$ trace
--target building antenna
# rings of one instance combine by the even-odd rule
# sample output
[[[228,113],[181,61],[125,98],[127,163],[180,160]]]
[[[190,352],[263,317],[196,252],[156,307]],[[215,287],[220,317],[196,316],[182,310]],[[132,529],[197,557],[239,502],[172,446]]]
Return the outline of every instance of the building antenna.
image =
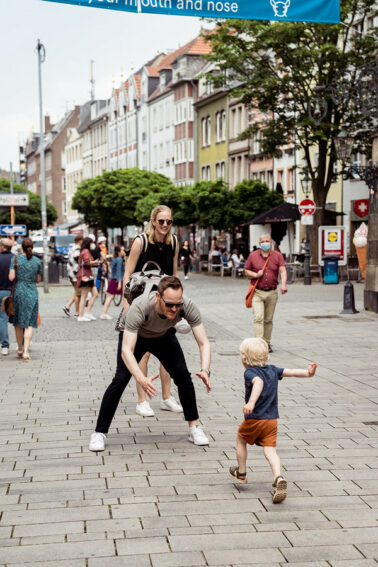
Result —
[[[94,67],[94,60],[91,60],[90,63],[90,82],[91,86],[90,93],[90,100],[93,101],[95,97],[95,91],[94,87],[95,83],[94,75],[93,71]]]

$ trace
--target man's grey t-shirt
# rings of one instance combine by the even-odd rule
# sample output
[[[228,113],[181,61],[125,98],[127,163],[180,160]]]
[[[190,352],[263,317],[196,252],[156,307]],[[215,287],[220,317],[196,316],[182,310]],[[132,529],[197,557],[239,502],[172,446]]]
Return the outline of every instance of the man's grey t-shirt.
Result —
[[[154,291],[147,296],[142,295],[135,299],[132,304],[122,315],[120,320],[119,329],[128,331],[139,335],[145,338],[154,338],[162,336],[171,328],[175,326],[182,318],[186,319],[191,328],[196,327],[202,323],[201,315],[199,310],[195,304],[189,299],[183,297],[184,304],[180,310],[178,310],[175,318],[171,320],[157,313],[155,308],[156,292]]]

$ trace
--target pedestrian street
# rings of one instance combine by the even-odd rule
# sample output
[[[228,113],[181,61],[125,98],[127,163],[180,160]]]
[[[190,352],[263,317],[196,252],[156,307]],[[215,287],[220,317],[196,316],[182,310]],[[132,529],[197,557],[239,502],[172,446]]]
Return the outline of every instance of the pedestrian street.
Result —
[[[0,567],[152,567],[243,566],[350,567],[378,565],[378,419],[377,314],[363,311],[363,284],[354,284],[357,315],[342,315],[344,284],[334,285],[291,283],[287,294],[278,298],[273,327],[271,363],[283,368],[305,368],[313,360],[319,365],[314,378],[284,378],[279,385],[278,450],[288,484],[288,498],[280,504],[272,504],[271,472],[260,447],[249,447],[247,466],[248,485],[235,484],[227,471],[235,463],[235,439],[244,403],[244,381],[238,346],[244,338],[252,335],[252,313],[243,305],[248,279],[192,274],[184,284],[184,293],[199,306],[212,348],[212,391],[208,395],[201,380],[195,377],[200,368],[198,348],[192,335],[178,335],[195,384],[200,420],[211,444],[202,448],[189,443],[182,415],[160,410],[160,380],[155,380],[159,393],[151,402],[156,417],[142,417],[135,414],[136,390],[132,381],[126,389],[109,432],[104,453],[91,453],[88,449],[89,436],[94,429],[102,395],[114,375],[118,335],[113,328],[120,308],[110,306],[113,321],[98,320],[82,325],[61,311],[72,291],[69,285],[50,286],[49,295],[39,286],[41,326],[33,336],[29,363],[17,358],[13,328],[9,355],[0,358]],[[98,318],[102,307],[97,299],[92,313]],[[158,371],[156,359],[150,365],[149,375]]]

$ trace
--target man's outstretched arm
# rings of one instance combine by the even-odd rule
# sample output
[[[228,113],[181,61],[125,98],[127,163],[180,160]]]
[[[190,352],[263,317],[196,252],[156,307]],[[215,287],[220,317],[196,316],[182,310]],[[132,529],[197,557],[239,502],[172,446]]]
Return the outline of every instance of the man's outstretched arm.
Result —
[[[195,374],[202,379],[209,393],[211,389],[210,380],[210,374],[206,370],[210,371],[211,355],[211,350],[209,341],[203,323],[191,329],[198,345],[199,346],[201,363],[201,371]]]

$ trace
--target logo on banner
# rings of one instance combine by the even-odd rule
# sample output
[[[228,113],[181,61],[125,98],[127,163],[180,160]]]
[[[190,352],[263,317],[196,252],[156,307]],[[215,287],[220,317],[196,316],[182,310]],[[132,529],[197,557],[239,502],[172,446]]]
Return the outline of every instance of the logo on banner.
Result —
[[[270,0],[270,3],[273,8],[275,17],[286,17],[287,15],[288,9],[290,6],[290,2],[291,0],[282,1]]]
[[[362,218],[366,216],[367,216],[369,209],[369,200],[367,199],[358,199],[360,200],[355,200],[354,205],[354,212],[359,216]]]

